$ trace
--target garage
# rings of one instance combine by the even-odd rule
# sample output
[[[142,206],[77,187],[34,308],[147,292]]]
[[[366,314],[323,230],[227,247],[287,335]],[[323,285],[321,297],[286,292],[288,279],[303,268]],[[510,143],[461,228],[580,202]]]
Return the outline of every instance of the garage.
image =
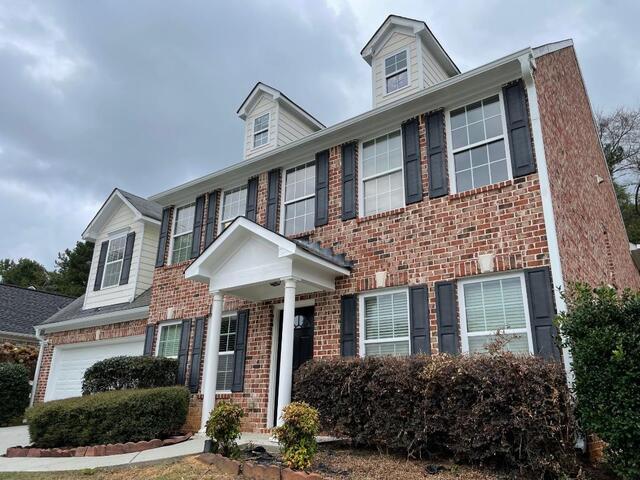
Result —
[[[54,349],[51,366],[45,397],[45,401],[54,400],[78,396],[82,395],[82,383],[84,371],[98,361],[117,356],[126,355],[139,355],[143,354],[144,336],[135,336],[111,340],[107,340],[57,346]]]

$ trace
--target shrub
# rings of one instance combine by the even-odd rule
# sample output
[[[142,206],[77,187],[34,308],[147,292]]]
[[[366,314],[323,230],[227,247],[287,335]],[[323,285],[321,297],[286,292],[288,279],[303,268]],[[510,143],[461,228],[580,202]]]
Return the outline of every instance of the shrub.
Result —
[[[273,430],[275,436],[278,440],[282,447],[283,459],[290,468],[302,470],[310,467],[313,459],[318,449],[315,437],[318,433],[319,429],[319,415],[317,410],[306,403],[302,402],[294,402],[285,407],[283,414],[283,424]]]
[[[23,414],[29,403],[30,388],[29,381],[29,374],[27,369],[24,365],[13,363],[0,363],[0,426],[5,426],[13,419]]]
[[[113,390],[162,387],[176,385],[178,368],[177,360],[162,357],[148,356],[118,356],[97,362],[85,371],[82,388],[84,395]]]
[[[580,426],[589,432],[594,433],[606,443],[605,455],[611,468],[623,478],[640,478],[640,367],[640,293],[625,292],[620,295],[614,289],[606,287],[593,289],[583,283],[572,287],[565,296],[569,310],[557,319],[566,345],[572,352],[575,377],[576,411]]]
[[[114,443],[133,442],[167,437],[178,432],[185,422],[189,403],[189,391],[183,387],[163,387],[151,389],[111,391],[87,396],[49,402],[34,406],[27,411],[30,438],[40,448],[70,447]]]
[[[31,378],[33,378],[38,358],[38,348],[31,345],[16,345],[6,342],[0,345],[0,363],[15,363],[24,365],[27,369]]]
[[[211,412],[208,420],[206,423],[206,435],[214,441],[214,452],[220,452],[225,456],[230,457],[237,456],[238,452],[238,448],[236,440],[240,438],[240,422],[245,413],[241,407],[230,402],[220,401]]]
[[[350,437],[356,444],[383,449],[400,450],[413,458],[436,452],[452,454],[457,461],[478,464],[491,462],[497,466],[524,471],[559,473],[572,465],[574,439],[571,400],[561,365],[544,361],[540,358],[503,353],[491,355],[427,356],[318,360],[305,363],[297,372],[294,392],[296,399],[305,401],[318,409],[323,430],[334,435]]]

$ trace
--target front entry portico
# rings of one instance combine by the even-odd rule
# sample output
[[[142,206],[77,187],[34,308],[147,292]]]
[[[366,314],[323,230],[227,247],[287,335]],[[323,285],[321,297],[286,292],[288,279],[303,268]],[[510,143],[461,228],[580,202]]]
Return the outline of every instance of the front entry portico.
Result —
[[[281,331],[277,373],[277,394],[270,392],[270,398],[277,398],[275,420],[280,424],[282,409],[291,402],[291,394],[294,354],[296,295],[310,293],[335,290],[335,278],[350,275],[349,264],[344,258],[318,246],[288,239],[243,217],[238,217],[185,271],[185,278],[208,284],[212,300],[211,315],[208,322],[205,350],[203,384],[202,429],[215,402],[216,374],[218,367],[218,349],[223,309],[224,296],[228,295],[255,302],[283,298]]]

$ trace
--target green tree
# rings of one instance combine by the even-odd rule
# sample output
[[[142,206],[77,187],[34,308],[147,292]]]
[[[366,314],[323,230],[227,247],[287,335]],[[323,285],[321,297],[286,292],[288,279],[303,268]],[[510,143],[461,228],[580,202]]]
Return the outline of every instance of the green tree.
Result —
[[[24,287],[34,287],[38,289],[47,289],[49,278],[49,273],[43,265],[33,260],[26,258],[21,258],[16,262],[3,260],[2,264],[9,267],[2,274],[3,283]]]
[[[94,247],[93,243],[87,241],[83,242],[78,241],[73,249],[66,249],[58,254],[58,258],[55,262],[56,270],[50,274],[51,281],[49,289],[61,294],[78,297],[84,293],[86,289]]]

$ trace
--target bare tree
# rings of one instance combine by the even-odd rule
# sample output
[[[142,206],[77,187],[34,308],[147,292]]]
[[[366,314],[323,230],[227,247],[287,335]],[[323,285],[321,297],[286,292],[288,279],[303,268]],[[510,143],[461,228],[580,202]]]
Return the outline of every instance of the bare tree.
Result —
[[[636,183],[640,175],[640,108],[632,109],[621,107],[610,113],[597,112],[596,115],[598,132],[612,177],[623,184]]]

